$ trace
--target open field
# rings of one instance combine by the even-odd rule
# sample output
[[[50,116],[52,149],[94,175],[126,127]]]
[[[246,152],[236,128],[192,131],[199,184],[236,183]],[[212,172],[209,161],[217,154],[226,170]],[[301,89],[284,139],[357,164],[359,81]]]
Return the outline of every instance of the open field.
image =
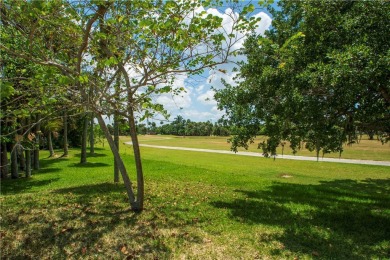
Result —
[[[228,137],[189,137],[173,136],[151,135],[140,135],[139,138],[141,143],[157,145],[184,147],[223,150],[230,150],[230,145],[227,141]],[[376,140],[369,140],[365,136],[358,144],[354,144],[351,146],[345,145],[341,158],[346,159],[358,159],[367,160],[390,161],[390,143],[384,144]],[[254,143],[250,145],[248,151],[262,153],[261,149],[257,149],[257,145],[265,139],[260,137],[255,139]],[[311,156],[316,157],[315,152],[311,152],[305,148],[303,148],[295,155],[302,156]],[[286,155],[293,155],[292,151],[288,144],[286,144],[283,153]],[[339,158],[339,153],[332,153],[330,154],[325,154],[325,157],[330,158]],[[282,154],[282,149],[280,146],[277,150],[278,154]],[[239,151],[247,151],[243,148],[240,148]],[[129,137],[124,139],[130,141]]]
[[[71,150],[68,158],[42,160],[42,169],[29,179],[7,180],[1,182],[1,259],[8,259],[134,259],[314,259],[390,259],[390,167],[282,160],[216,154],[142,148],[146,187],[146,203],[144,212],[137,214],[128,210],[127,198],[122,184],[113,184],[112,156],[107,149],[101,147],[94,156],[88,158],[89,164],[79,165],[79,150]],[[121,151],[134,181],[134,174],[131,147],[121,145]],[[47,157],[48,153],[42,151],[42,158]]]

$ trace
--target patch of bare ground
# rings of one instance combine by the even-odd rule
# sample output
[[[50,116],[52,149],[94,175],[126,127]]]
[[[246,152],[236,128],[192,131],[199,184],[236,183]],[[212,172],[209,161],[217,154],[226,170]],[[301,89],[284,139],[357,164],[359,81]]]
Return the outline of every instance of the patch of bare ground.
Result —
[[[293,176],[289,174],[283,173],[281,174],[279,174],[278,177],[283,178],[293,178]]]

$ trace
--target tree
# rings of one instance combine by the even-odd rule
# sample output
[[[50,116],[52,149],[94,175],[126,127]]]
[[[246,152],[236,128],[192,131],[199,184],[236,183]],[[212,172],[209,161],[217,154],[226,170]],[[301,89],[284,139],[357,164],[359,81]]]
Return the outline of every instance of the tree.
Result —
[[[84,113],[93,112],[109,144],[123,178],[132,209],[138,211],[143,209],[144,187],[141,157],[136,131],[136,116],[140,115],[141,119],[152,116],[154,112],[166,113],[161,104],[154,103],[151,97],[166,93],[179,94],[185,89],[172,87],[175,78],[179,73],[198,74],[205,69],[227,62],[233,46],[240,38],[234,33],[256,25],[257,19],[247,19],[245,15],[254,10],[253,4],[242,9],[237,2],[233,4],[237,9],[231,10],[231,28],[222,28],[222,18],[206,10],[213,7],[214,1],[119,1],[99,2],[91,1],[73,2],[56,0],[47,2],[41,1],[26,2],[22,1],[4,1],[6,10],[3,19],[11,26],[7,28],[5,41],[0,43],[0,48],[10,55],[38,64],[55,68],[62,76],[58,78],[64,93],[70,92],[72,100]],[[133,191],[131,183],[120,155],[103,119],[103,115],[110,115],[117,113],[127,119],[133,144],[137,176],[137,197]],[[112,91],[114,82],[118,75],[122,76],[123,83],[118,91]],[[27,48],[15,48],[10,40],[25,43]],[[243,15],[239,16],[236,10],[242,10]],[[93,90],[93,95],[88,94]]]
[[[282,1],[278,3],[281,9],[277,11],[271,8],[274,17],[272,26],[265,36],[253,35],[245,42],[243,53],[247,56],[247,61],[240,64],[236,86],[225,83],[226,88],[215,93],[220,109],[224,109],[237,134],[232,139],[232,149],[236,150],[239,145],[245,147],[261,131],[268,136],[268,140],[260,145],[265,155],[275,155],[277,146],[284,140],[289,140],[292,148],[295,152],[304,140],[308,149],[315,150],[318,157],[320,152],[342,152],[342,146],[344,142],[352,143],[357,137],[356,130],[370,129],[376,121],[375,129],[389,139],[390,130],[390,87],[388,79],[390,75],[390,5],[385,1],[360,2],[356,1],[349,2],[341,1]]]
[[[67,111],[64,111],[63,116],[63,155],[60,157],[67,157],[69,152],[68,147],[68,115]]]
[[[80,163],[83,164],[87,163],[87,146],[88,128],[89,122],[88,113],[85,113],[82,119],[83,124],[82,122],[81,137],[81,148]]]
[[[90,131],[89,137],[90,147],[90,154],[94,154],[95,150],[94,147],[95,143],[94,130],[94,118],[93,114],[91,114],[90,123],[90,127],[89,131]]]
[[[26,160],[25,165],[25,174],[27,178],[30,177],[31,177],[32,171],[32,161],[31,156],[33,149],[33,142],[32,142],[34,137],[31,133],[30,124],[31,126],[31,117],[28,117],[27,121],[27,125],[28,129],[26,130],[25,141],[23,145],[23,146],[25,150],[25,156]]]
[[[49,157],[54,157],[55,155],[54,149],[53,146],[53,134],[55,133],[56,137],[58,134],[57,130],[58,132],[63,126],[63,120],[60,120],[60,118],[55,118],[57,119],[52,119],[47,122],[43,125],[43,127],[46,133],[47,137],[47,147],[50,153]]]

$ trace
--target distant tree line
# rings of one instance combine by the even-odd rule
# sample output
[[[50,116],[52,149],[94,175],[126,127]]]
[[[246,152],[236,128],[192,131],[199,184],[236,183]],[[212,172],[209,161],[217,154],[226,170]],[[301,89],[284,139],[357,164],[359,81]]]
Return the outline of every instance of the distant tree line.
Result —
[[[230,126],[225,123],[222,119],[219,120],[213,124],[211,121],[201,122],[194,122],[189,119],[185,119],[179,115],[171,122],[167,124],[162,123],[158,126],[156,122],[152,122],[142,123],[137,124],[137,134],[143,134],[141,135],[150,134],[172,135],[183,136],[227,136],[231,135]],[[119,135],[129,135],[129,128],[125,125],[119,127]],[[108,126],[110,133],[114,134],[114,127],[109,124]]]

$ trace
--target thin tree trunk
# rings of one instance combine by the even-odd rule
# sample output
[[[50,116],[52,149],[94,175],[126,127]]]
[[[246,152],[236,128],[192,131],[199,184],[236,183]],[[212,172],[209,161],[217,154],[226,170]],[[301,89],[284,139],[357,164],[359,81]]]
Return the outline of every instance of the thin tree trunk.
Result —
[[[89,140],[90,142],[90,154],[94,154],[95,150],[94,149],[95,140],[94,139],[94,115],[95,114],[91,113],[90,130]]]
[[[2,142],[1,145],[1,162],[0,166],[1,172],[1,178],[3,179],[7,178],[9,172],[8,169],[8,161],[7,148],[7,144],[4,142]]]
[[[129,76],[123,64],[119,63],[119,67],[121,71],[125,81],[127,90],[127,98],[128,122],[129,120],[130,133],[132,141],[137,175],[137,196],[136,205],[138,211],[142,211],[144,202],[144,182],[141,157],[135,123],[132,98],[133,98],[133,94],[132,90]]]
[[[114,115],[114,142],[119,152],[119,116],[117,112],[115,112]],[[115,92],[118,93],[115,98],[116,102],[119,103],[120,103],[119,96],[121,80],[121,78],[120,74],[119,74],[116,79],[116,83],[114,87],[115,88]],[[118,183],[119,181],[119,170],[116,159],[114,162],[114,183]]]
[[[63,117],[63,129],[64,133],[63,136],[63,155],[60,157],[67,157],[69,152],[68,151],[68,118],[67,111],[65,111]]]
[[[87,144],[88,126],[88,118],[85,114],[85,116],[83,120],[82,138],[81,141],[81,154],[80,163],[83,164],[87,162]]]
[[[116,113],[114,116],[114,141],[119,153],[119,125],[118,116]],[[119,182],[119,170],[117,161],[115,158],[114,163],[114,182],[117,183]]]
[[[19,164],[19,168],[21,171],[25,171],[25,167],[26,161],[24,155],[24,150],[22,146],[20,145],[18,145],[17,148],[17,152],[19,160],[18,159]]]
[[[96,114],[99,124],[108,142],[115,159],[116,159],[119,170],[121,172],[122,178],[124,182],[132,210],[136,211],[140,211],[137,204],[135,200],[135,197],[134,192],[132,188],[132,184],[127,173],[125,166],[121,158],[117,148],[111,135],[105,123],[101,114]]]
[[[129,101],[128,108],[128,117],[130,129],[130,134],[131,136],[135,162],[136,166],[137,176],[137,200],[136,202],[139,210],[141,211],[143,210],[144,198],[144,182],[142,164],[140,151],[138,139],[136,129],[134,114],[134,112],[130,102]]]
[[[24,155],[24,147],[19,143],[18,143],[17,148],[17,153],[19,166],[19,170],[21,171],[25,171],[26,163]],[[24,118],[20,120],[20,125],[23,126],[19,129],[18,134],[18,142],[19,142],[22,141],[23,136],[25,129],[26,123],[27,123],[25,118]]]
[[[26,149],[25,152],[26,163],[25,174],[26,172],[26,177],[31,177],[31,151],[30,149]]]
[[[316,147],[316,151],[317,163],[319,160],[319,154],[321,149],[319,144],[317,142]]]
[[[31,148],[30,150],[31,145],[30,142],[32,141],[28,139],[31,131],[30,128],[31,122],[31,118],[30,116],[27,120],[27,125],[28,129],[26,133],[27,138],[24,140],[26,140],[25,155],[25,174],[26,178],[31,177]]]
[[[18,169],[17,152],[17,145],[13,144],[11,151],[11,176],[13,179],[17,179],[19,176]]]
[[[40,141],[41,130],[40,123],[40,115],[37,115],[36,120],[37,118],[37,120],[35,128],[35,143],[33,155],[33,166],[34,170],[39,170],[40,166],[39,163],[39,159]]]
[[[49,157],[54,157],[55,153],[54,152],[52,141],[52,131],[49,131],[48,134],[48,149],[50,153]]]

